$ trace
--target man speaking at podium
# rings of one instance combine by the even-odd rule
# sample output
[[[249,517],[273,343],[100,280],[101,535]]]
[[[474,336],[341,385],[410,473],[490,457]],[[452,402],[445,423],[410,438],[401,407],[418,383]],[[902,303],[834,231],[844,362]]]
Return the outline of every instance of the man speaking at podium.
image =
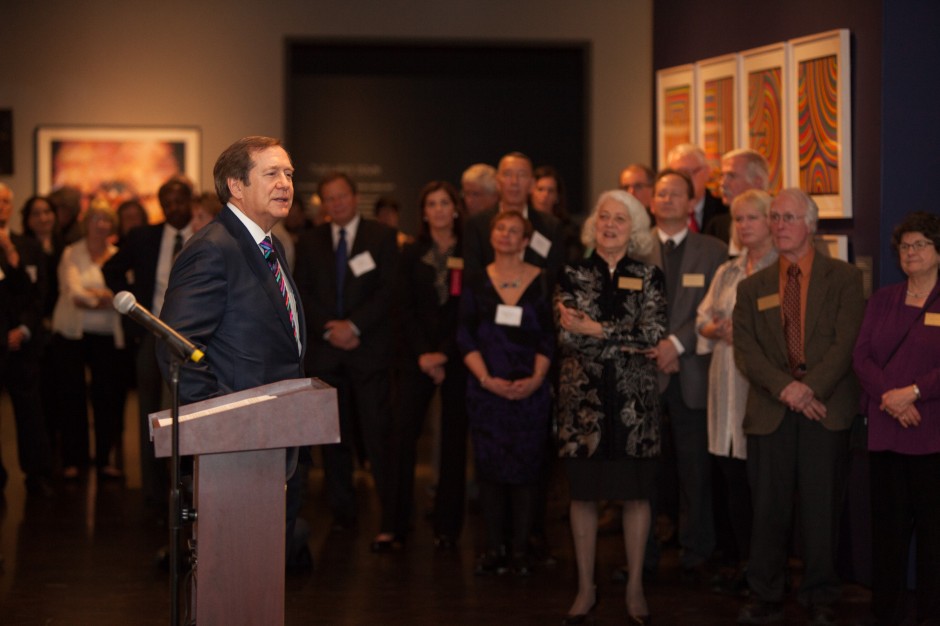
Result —
[[[187,241],[172,269],[160,318],[206,354],[199,363],[186,362],[180,371],[180,404],[187,404],[287,379],[302,378],[305,341],[304,317],[297,291],[286,264],[280,242],[270,232],[277,222],[287,215],[293,199],[293,168],[289,155],[277,139],[252,135],[235,142],[220,155],[213,170],[216,191],[224,208],[217,218]],[[171,354],[163,342],[158,343],[157,356],[164,378],[169,380]],[[288,541],[292,536],[292,528],[299,506],[299,493],[287,500]],[[296,461],[296,450],[288,459]]]

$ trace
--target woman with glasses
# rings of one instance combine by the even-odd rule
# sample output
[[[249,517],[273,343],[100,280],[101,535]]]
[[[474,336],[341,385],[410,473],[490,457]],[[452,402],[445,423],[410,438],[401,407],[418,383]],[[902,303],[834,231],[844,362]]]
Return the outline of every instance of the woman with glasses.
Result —
[[[879,624],[899,624],[905,621],[908,562],[912,535],[916,535],[916,624],[940,622],[940,442],[940,343],[940,287],[938,283],[940,217],[923,211],[909,214],[895,230],[891,241],[907,279],[877,291],[870,299],[854,351],[854,367],[863,388],[862,409],[868,420],[868,445],[870,452],[873,552],[872,609]]]

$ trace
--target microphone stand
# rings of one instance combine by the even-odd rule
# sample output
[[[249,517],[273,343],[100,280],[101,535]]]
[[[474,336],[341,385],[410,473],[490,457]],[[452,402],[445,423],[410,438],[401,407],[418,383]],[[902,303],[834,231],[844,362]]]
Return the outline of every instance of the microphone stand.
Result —
[[[172,431],[171,444],[171,469],[170,518],[170,555],[169,562],[171,575],[170,580],[171,626],[178,626],[180,620],[179,581],[180,539],[183,518],[182,511],[182,487],[180,475],[179,438],[179,411],[180,407],[179,394],[180,370],[180,358],[175,356],[170,363],[170,379],[172,401],[171,410]]]
[[[183,488],[180,468],[179,435],[179,414],[180,410],[179,387],[181,363],[187,358],[170,350],[174,353],[170,363],[170,383],[172,400],[171,411],[172,430],[171,445],[171,480],[169,525],[170,529],[170,548],[169,563],[171,574],[170,578],[171,626],[179,626],[180,618],[180,596],[179,592],[180,582],[180,540],[183,523],[195,521],[196,511],[183,507]]]

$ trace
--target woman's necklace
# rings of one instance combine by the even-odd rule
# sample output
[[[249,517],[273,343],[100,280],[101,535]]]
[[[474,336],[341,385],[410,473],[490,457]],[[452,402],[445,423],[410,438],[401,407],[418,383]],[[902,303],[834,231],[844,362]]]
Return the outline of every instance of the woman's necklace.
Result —
[[[497,288],[502,289],[515,289],[520,287],[522,282],[522,271],[520,270],[519,274],[515,279],[511,280],[502,280],[502,276],[497,275],[496,278],[498,279]]]
[[[908,296],[914,298],[922,298],[927,296],[933,290],[933,285],[925,291],[921,292],[915,292],[908,288],[907,293]],[[910,286],[910,282],[908,282],[908,286]]]

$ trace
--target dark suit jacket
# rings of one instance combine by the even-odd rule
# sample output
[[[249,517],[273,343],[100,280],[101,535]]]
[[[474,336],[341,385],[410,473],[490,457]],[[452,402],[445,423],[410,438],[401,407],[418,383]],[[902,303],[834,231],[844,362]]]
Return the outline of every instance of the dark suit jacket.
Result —
[[[389,366],[394,329],[395,289],[398,274],[399,254],[395,231],[375,221],[361,218],[353,245],[348,254],[350,260],[367,251],[375,262],[375,268],[357,276],[347,267],[343,297],[345,315],[360,331],[360,346],[350,351],[336,349],[324,339],[325,325],[328,321],[338,319],[336,308],[337,294],[335,259],[330,224],[323,224],[303,234],[297,244],[295,274],[299,292],[304,302],[310,338],[308,357],[308,369],[313,374],[327,372],[346,362],[368,371],[385,369]]]
[[[827,416],[821,424],[831,430],[848,429],[859,408],[859,387],[852,369],[852,353],[864,312],[864,304],[861,272],[856,267],[818,253],[814,257],[807,297],[804,347],[807,371],[802,380],[827,407]],[[790,372],[781,316],[778,261],[740,283],[733,317],[735,361],[750,383],[744,426],[745,434],[766,435],[775,431],[784,417],[787,407],[778,400],[780,392],[794,380]]]
[[[675,335],[684,347],[684,352],[680,357],[680,370],[678,374],[684,402],[690,409],[702,409],[706,407],[710,355],[696,355],[697,338],[695,324],[698,305],[704,297],[718,267],[727,260],[727,247],[714,237],[699,234],[689,231],[683,244],[684,250],[679,272],[679,285],[676,293],[667,293],[668,335]],[[654,248],[643,260],[656,266],[663,270],[662,247],[657,231],[653,229]],[[668,385],[670,376],[660,373],[660,389],[662,393]],[[684,286],[683,276],[689,276],[689,284]],[[698,286],[691,286],[698,281],[699,275],[703,279]]]
[[[730,230],[723,233],[712,232],[709,227],[713,219],[721,215],[727,215],[730,209],[724,205],[720,197],[716,197],[706,190],[705,199],[703,210],[701,227],[700,232],[710,234],[719,238],[726,242],[728,241]]]
[[[22,306],[31,288],[29,278],[23,268],[22,261],[18,267],[14,268],[7,263],[5,254],[0,251],[0,269],[4,275],[0,282],[0,366],[2,366],[8,349],[8,332],[23,324]]]
[[[165,224],[140,226],[130,231],[124,239],[117,253],[106,262],[102,270],[109,288],[116,293],[123,290],[130,290],[141,305],[149,309],[152,308],[160,246]]]
[[[43,303],[49,288],[48,263],[39,243],[31,237],[11,233],[10,238],[20,257],[19,270],[14,270],[4,263],[4,272],[14,274],[18,271],[22,273],[25,280],[19,293],[11,302],[14,313],[11,329],[23,325],[27,327],[31,336],[29,343],[35,345],[33,339],[38,340],[42,330]]]
[[[124,239],[117,253],[106,262],[102,269],[108,287],[115,293],[125,290],[132,292],[140,305],[152,311],[157,268],[161,243],[164,229],[164,224],[142,226],[131,230]],[[127,337],[136,341],[145,333],[145,329],[128,318],[124,319],[124,329]]]
[[[533,265],[545,269],[551,287],[555,284],[565,262],[565,235],[562,223],[553,216],[530,208],[527,213],[534,230],[552,242],[547,257],[543,257],[529,246],[525,251],[524,260]],[[473,216],[466,222],[464,231],[464,267],[467,278],[472,280],[481,277],[486,266],[493,261],[494,255],[490,241],[490,223],[499,211],[498,207]]]
[[[303,355],[299,353],[285,305],[275,280],[259,247],[245,227],[230,209],[225,207],[216,220],[194,235],[177,258],[170,276],[161,318],[205,352],[205,357],[199,365],[187,361],[181,373],[180,390],[181,402],[189,403],[282,380],[304,377]],[[170,355],[164,343],[158,342],[157,354],[162,373],[168,379]],[[297,296],[297,323],[301,345],[305,345],[306,332],[301,301]],[[274,238],[275,247],[284,267],[283,246]],[[284,272],[296,296],[298,291],[289,274]]]

